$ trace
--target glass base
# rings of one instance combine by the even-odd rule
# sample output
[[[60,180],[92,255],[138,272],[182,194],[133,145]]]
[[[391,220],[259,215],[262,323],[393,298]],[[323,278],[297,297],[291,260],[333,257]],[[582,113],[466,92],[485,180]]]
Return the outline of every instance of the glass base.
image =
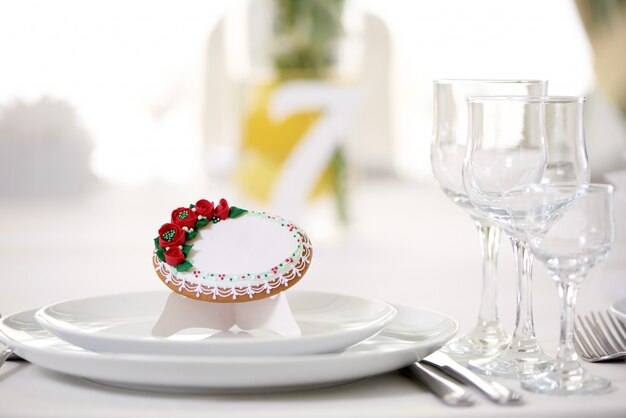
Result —
[[[567,396],[570,395],[588,395],[605,393],[611,391],[611,381],[600,377],[590,375],[584,371],[582,373],[574,375],[566,375],[557,371],[552,370],[535,378],[522,381],[521,386],[525,389],[532,392],[553,395]]]
[[[489,359],[472,360],[468,362],[468,367],[472,370],[481,374],[489,376],[519,379],[532,378],[549,370],[552,364],[550,357],[543,353],[539,347],[531,351],[517,351],[509,348],[496,357]]]
[[[460,338],[454,339],[443,347],[442,351],[456,360],[480,359],[493,357],[505,350],[509,342],[509,337],[499,324],[486,326],[478,325],[467,334]]]

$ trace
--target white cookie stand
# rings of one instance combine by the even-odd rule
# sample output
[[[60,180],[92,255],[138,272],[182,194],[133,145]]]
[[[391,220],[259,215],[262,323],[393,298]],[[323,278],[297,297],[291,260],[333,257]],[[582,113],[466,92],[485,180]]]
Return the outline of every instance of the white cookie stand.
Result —
[[[152,331],[153,336],[166,338],[188,328],[206,328],[225,332],[214,335],[221,337],[239,334],[236,328],[243,331],[263,329],[272,331],[284,337],[296,337],[301,336],[301,331],[294,318],[285,296],[283,291],[277,295],[256,301],[241,303],[209,303],[190,299],[175,293],[171,293],[168,298],[161,314]]]

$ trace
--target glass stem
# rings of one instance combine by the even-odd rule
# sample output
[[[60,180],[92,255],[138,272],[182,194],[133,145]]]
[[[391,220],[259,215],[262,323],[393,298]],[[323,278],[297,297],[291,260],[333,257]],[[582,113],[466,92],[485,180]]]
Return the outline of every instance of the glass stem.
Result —
[[[513,248],[518,276],[517,307],[515,328],[510,345],[510,349],[521,352],[538,351],[539,349],[536,338],[534,327],[532,308],[532,270],[534,258],[526,243],[518,239],[511,239]]]
[[[556,369],[567,374],[576,374],[580,369],[578,358],[574,345],[574,332],[575,306],[579,287],[579,283],[574,281],[558,279],[557,282],[559,295],[561,303],[561,310],[560,319],[561,323],[559,347],[557,352],[556,363]]]
[[[481,300],[478,321],[480,326],[499,326],[499,319],[497,305],[497,257],[501,233],[501,229],[485,221],[475,220],[481,246],[482,258],[482,274],[483,278]]]

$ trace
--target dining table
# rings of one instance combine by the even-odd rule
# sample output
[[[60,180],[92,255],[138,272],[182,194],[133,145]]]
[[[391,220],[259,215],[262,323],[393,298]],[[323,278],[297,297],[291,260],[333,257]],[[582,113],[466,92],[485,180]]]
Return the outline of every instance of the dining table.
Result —
[[[25,361],[8,360],[0,369],[0,417],[14,418],[39,417],[251,417],[464,417],[626,417],[626,363],[584,363],[589,372],[612,380],[612,391],[601,395],[562,397],[525,392],[517,380],[495,379],[501,383],[524,394],[524,403],[516,406],[499,406],[476,394],[477,403],[469,407],[449,407],[399,370],[329,387],[253,393],[171,393],[117,388],[48,370]],[[296,287],[302,290],[315,290],[353,295],[434,310],[449,315],[459,323],[461,336],[476,323],[481,292],[481,255],[475,226],[467,214],[448,199],[433,180],[403,180],[389,176],[356,179],[347,193],[348,222],[315,222],[315,212],[310,212],[301,226],[307,231],[314,245],[314,257],[306,277]],[[240,195],[227,183],[197,181],[184,187],[161,184],[145,186],[113,186],[101,184],[83,195],[39,198],[34,196],[0,200],[0,259],[3,270],[0,276],[0,314],[6,315],[71,299],[119,293],[165,289],[154,273],[151,261],[154,233],[173,206],[208,196],[225,196],[235,203]],[[611,304],[626,297],[626,212],[622,190],[616,190],[622,206],[616,205],[617,235],[609,258],[592,270],[581,287],[577,312],[606,311]],[[534,321],[539,342],[548,354],[554,357],[559,337],[559,301],[556,286],[541,263],[535,262],[533,286]],[[516,272],[509,239],[501,238],[498,265],[498,301],[500,320],[509,333],[514,329],[516,302]],[[254,204],[241,197],[242,204]]]

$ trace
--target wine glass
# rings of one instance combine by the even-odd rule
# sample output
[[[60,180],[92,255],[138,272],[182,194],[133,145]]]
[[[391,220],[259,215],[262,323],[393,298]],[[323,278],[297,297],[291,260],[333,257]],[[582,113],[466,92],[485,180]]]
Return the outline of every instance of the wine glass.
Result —
[[[557,284],[561,305],[561,320],[560,341],[556,358],[548,372],[532,379],[522,381],[522,387],[531,391],[542,393],[560,395],[601,393],[607,391],[611,385],[610,380],[590,375],[581,367],[573,342],[575,308],[577,293],[588,270],[606,258],[614,238],[614,219],[612,201],[613,187],[605,184],[589,184],[581,186],[552,185],[535,187],[531,194],[532,207],[526,233],[529,245],[535,257],[545,264],[551,276]],[[558,204],[564,197],[572,194],[575,198],[565,205]]]
[[[492,96],[488,97],[472,97],[468,99],[470,129],[463,170],[463,179],[466,191],[473,205],[491,220],[503,228],[510,240],[513,247],[518,275],[517,304],[515,329],[508,348],[495,358],[469,361],[470,368],[483,374],[513,378],[521,378],[536,375],[548,369],[550,358],[544,354],[537,342],[533,323],[531,283],[533,257],[527,246],[525,233],[528,212],[530,208],[529,187],[536,184],[587,184],[590,176],[585,146],[582,119],[582,108],[585,98],[573,97]]]
[[[466,194],[461,175],[467,139],[467,97],[471,95],[509,94],[522,95],[542,95],[546,93],[547,82],[540,80],[438,80],[433,82],[434,106],[433,140],[431,148],[431,159],[433,172],[445,194],[468,213],[476,225],[482,252],[482,293],[477,323],[469,333],[445,346],[443,350],[458,359],[480,358],[492,356],[503,350],[510,339],[499,322],[496,299],[497,283],[497,256],[501,232],[499,228],[473,207]]]

